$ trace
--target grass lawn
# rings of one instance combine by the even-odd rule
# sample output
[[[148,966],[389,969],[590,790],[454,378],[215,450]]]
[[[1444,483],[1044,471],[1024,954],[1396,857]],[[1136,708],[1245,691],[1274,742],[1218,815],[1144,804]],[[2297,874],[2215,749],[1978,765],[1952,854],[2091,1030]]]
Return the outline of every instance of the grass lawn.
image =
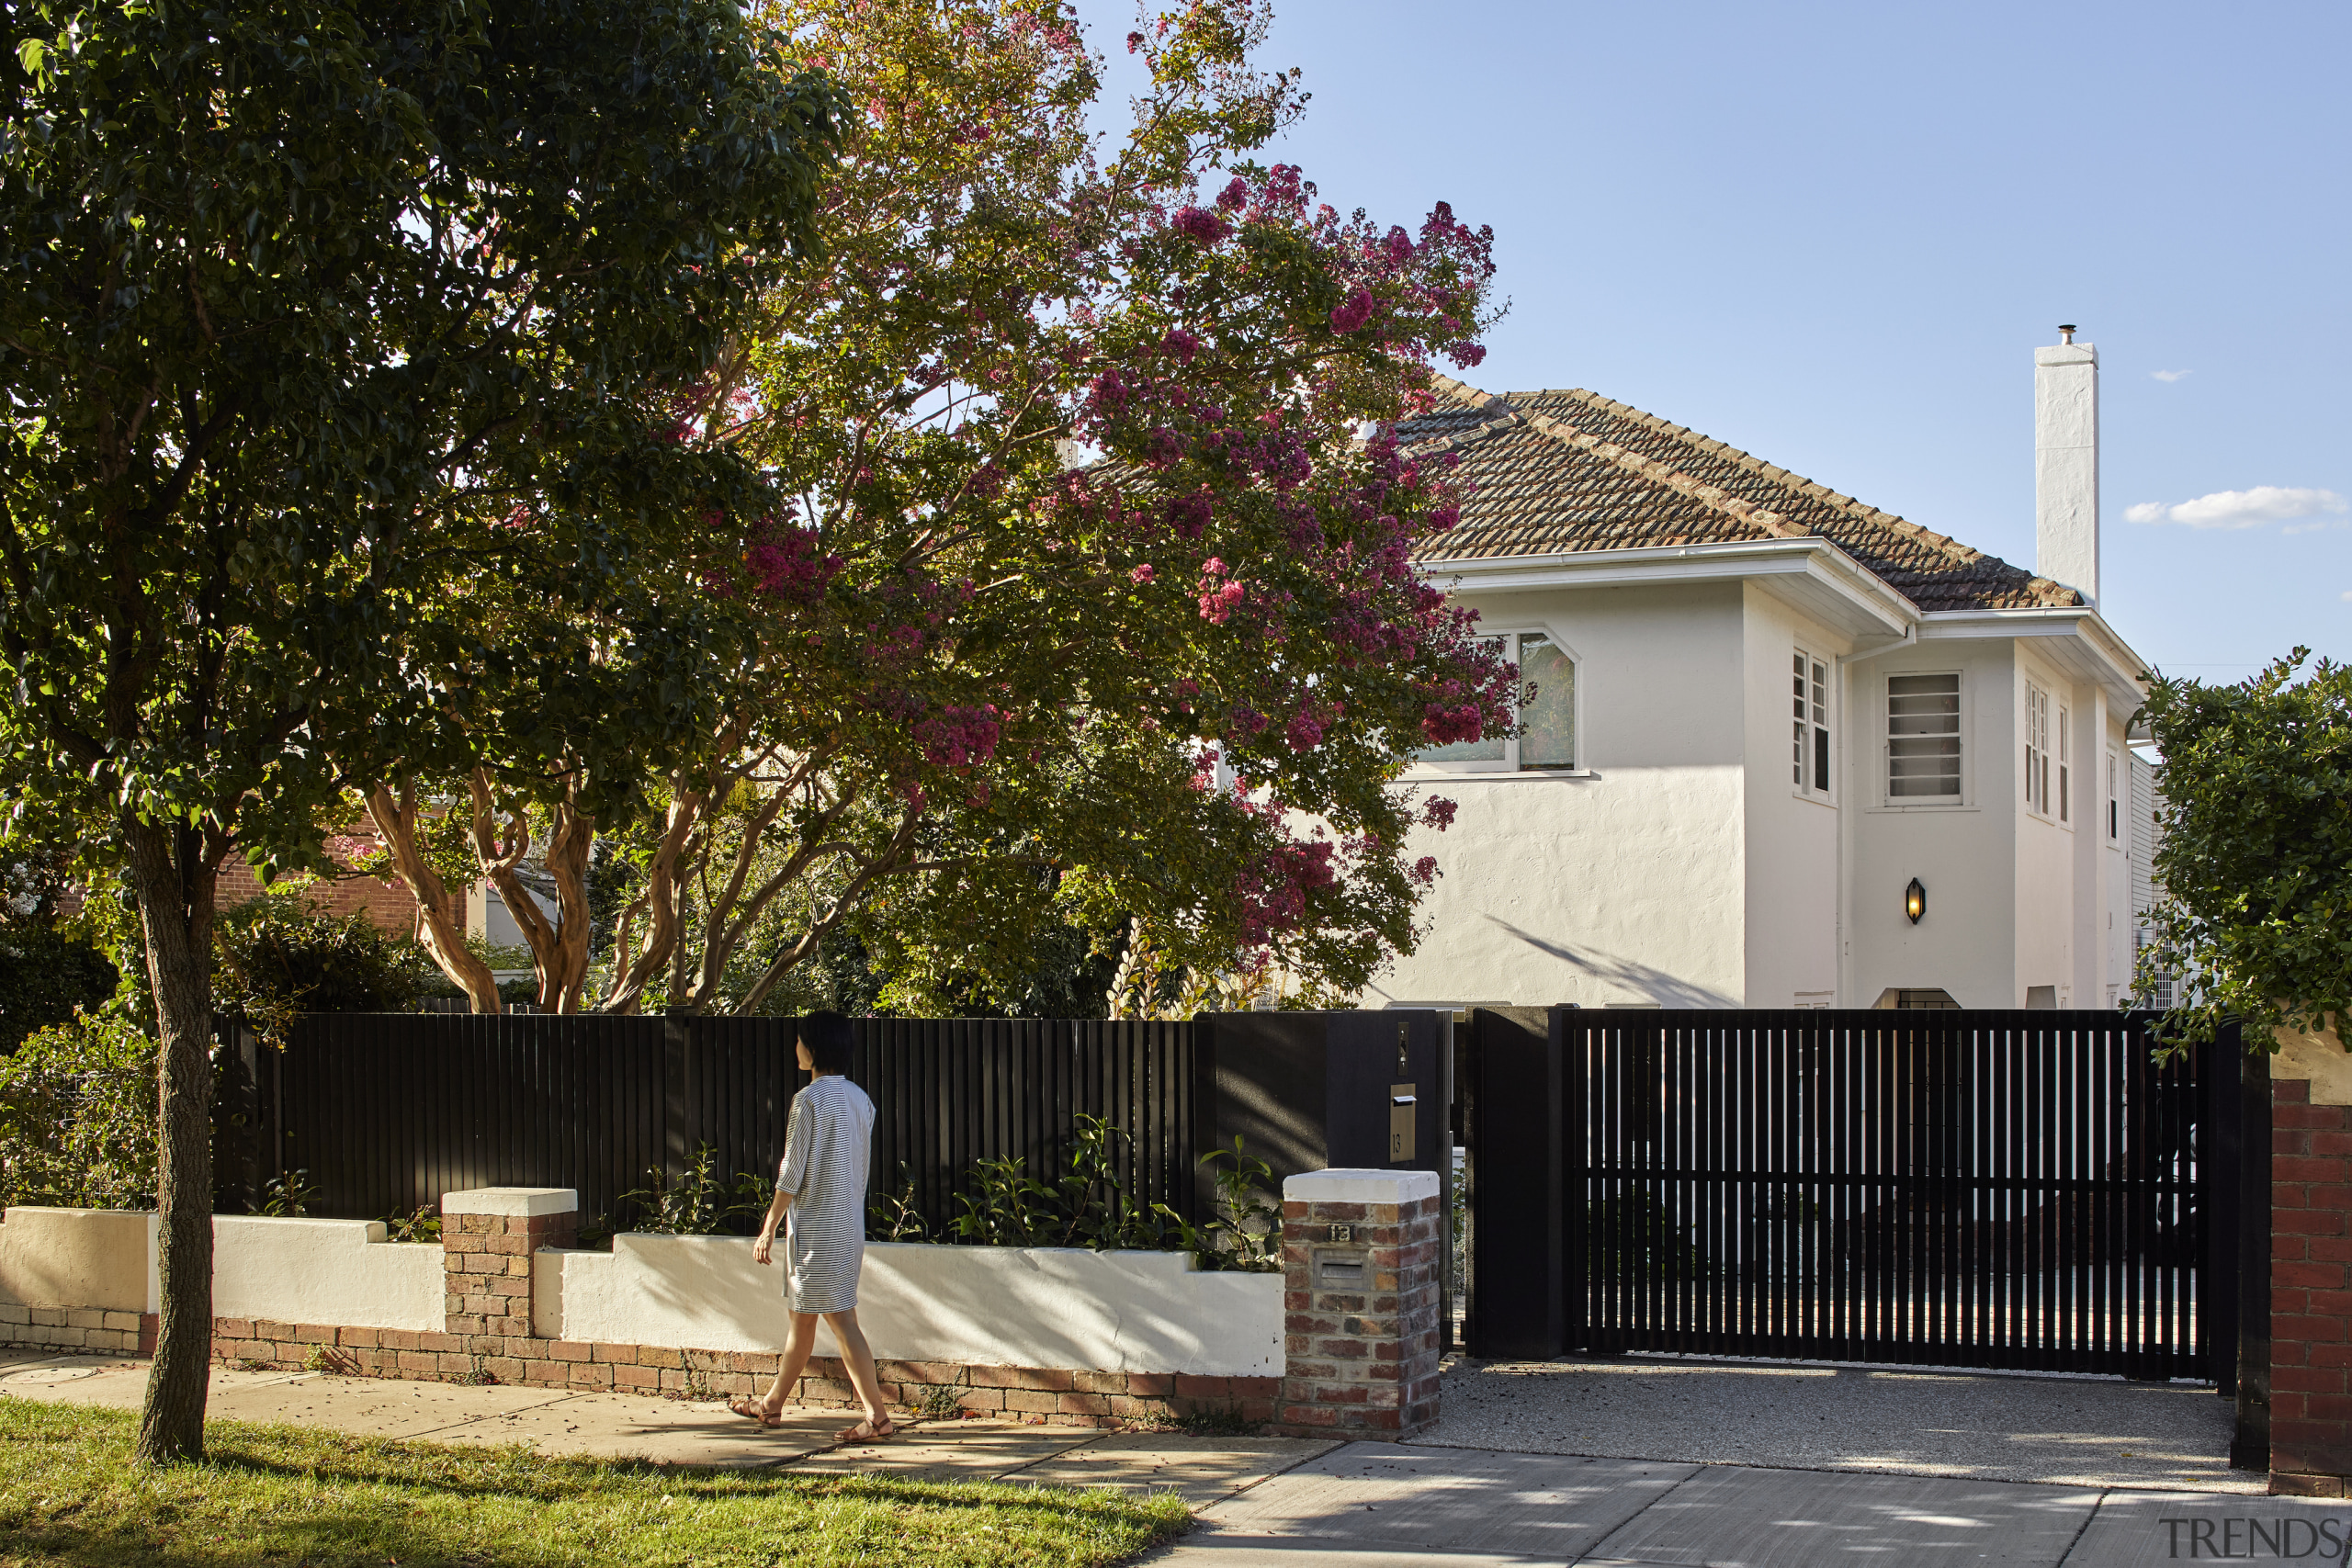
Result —
[[[482,1450],[364,1438],[291,1427],[211,1423],[207,1462],[159,1472],[138,1472],[129,1462],[135,1416],[129,1413],[0,1398],[0,1565],[370,1565],[374,1568],[537,1568],[575,1564],[747,1565],[1104,1564],[1133,1555],[1184,1529],[1187,1510],[1173,1494],[1138,1501],[1109,1494],[989,1483],[683,1471],[627,1462],[540,1457],[521,1449]]]

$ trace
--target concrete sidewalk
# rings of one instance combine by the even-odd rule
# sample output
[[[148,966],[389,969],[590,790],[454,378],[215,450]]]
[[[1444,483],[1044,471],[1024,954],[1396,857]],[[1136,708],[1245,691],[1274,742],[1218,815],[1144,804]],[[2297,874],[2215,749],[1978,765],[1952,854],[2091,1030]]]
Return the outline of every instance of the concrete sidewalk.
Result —
[[[1179,1568],[1384,1568],[1571,1564],[1597,1568],[1783,1568],[2002,1563],[2089,1568],[2235,1559],[2337,1562],[2352,1534],[2352,1505],[2205,1489],[1868,1472],[1885,1456],[1864,1452],[1860,1470],[1503,1451],[1476,1447],[1208,1438],[966,1421],[911,1426],[888,1444],[840,1445],[845,1413],[804,1414],[764,1434],[718,1404],[617,1394],[408,1382],[218,1369],[209,1408],[220,1416],[447,1443],[526,1443],[543,1451],[812,1473],[888,1473],[1182,1492],[1203,1527],[1148,1560]],[[130,1407],[139,1403],[147,1370],[141,1362],[0,1351],[0,1396]],[[2034,1396],[2034,1390],[1929,1384],[1922,1391],[1947,1410]],[[2056,1466],[2080,1468],[2062,1445],[2049,1450]],[[1659,1440],[1687,1442],[1696,1424]]]
[[[657,1396],[501,1386],[473,1386],[214,1368],[207,1413],[220,1419],[303,1425],[361,1435],[453,1444],[525,1444],[540,1452],[714,1468],[785,1468],[810,1473],[857,1472],[1180,1492],[1196,1509],[1219,1502],[1339,1445],[1327,1441],[1129,1433],[991,1421],[901,1422],[901,1435],[887,1442],[844,1445],[837,1435],[858,1419],[853,1411],[794,1411],[779,1427],[762,1432],[720,1402],[677,1401]],[[0,1398],[137,1408],[148,1376],[144,1361],[0,1350]]]

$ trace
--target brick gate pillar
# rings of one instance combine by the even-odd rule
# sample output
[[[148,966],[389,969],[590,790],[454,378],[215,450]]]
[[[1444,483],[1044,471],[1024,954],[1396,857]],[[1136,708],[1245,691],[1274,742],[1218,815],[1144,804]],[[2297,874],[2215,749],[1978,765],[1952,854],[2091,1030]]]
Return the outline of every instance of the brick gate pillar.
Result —
[[[1330,1169],[1287,1178],[1283,1185],[1286,1363],[1274,1430],[1291,1435],[1396,1439],[1425,1429],[1438,1418],[1441,1241],[1440,1183],[1435,1171]]]
[[[492,1188],[447,1193],[442,1202],[447,1334],[458,1342],[455,1350],[444,1353],[443,1373],[460,1375],[481,1372],[503,1382],[521,1382],[526,1360],[539,1354],[533,1343],[534,1266],[540,1247],[571,1247],[579,1226],[577,1193],[570,1189]]]

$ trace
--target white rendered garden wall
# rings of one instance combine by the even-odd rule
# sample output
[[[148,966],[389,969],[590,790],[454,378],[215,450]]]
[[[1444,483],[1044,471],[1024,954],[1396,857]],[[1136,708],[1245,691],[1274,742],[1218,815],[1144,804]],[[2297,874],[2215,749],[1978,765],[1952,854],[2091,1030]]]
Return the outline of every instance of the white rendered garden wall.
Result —
[[[1284,1359],[1283,1282],[1281,1275],[1204,1272],[1183,1253],[875,1243],[866,1247],[858,1303],[859,1325],[880,1359],[1074,1370],[1256,1377],[1280,1376]],[[770,1351],[781,1346],[788,1325],[779,1266],[758,1266],[745,1238],[623,1234],[615,1237],[612,1253],[543,1250],[535,1273],[534,1328],[544,1338],[742,1351]],[[819,1355],[838,1355],[829,1330],[820,1330]]]

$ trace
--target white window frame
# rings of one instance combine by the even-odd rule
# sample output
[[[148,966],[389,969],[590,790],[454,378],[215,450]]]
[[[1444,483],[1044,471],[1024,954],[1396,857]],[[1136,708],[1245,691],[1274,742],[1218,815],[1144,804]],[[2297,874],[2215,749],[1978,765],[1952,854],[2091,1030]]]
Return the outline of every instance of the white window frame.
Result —
[[[1505,739],[1502,760],[1467,760],[1433,758],[1418,751],[1410,759],[1411,766],[1449,773],[1479,775],[1579,776],[1589,773],[1584,736],[1586,705],[1584,660],[1575,649],[1546,625],[1531,625],[1481,631],[1476,635],[1481,641],[1500,640],[1506,644],[1505,656],[1514,666],[1519,665],[1521,637],[1541,637],[1562,654],[1575,673],[1575,704],[1571,726],[1572,762],[1521,764],[1520,738],[1516,727]],[[1515,722],[1518,705],[1513,702]]]
[[[2106,812],[2105,824],[2105,838],[2109,848],[2120,852],[2125,849],[2122,834],[2123,818],[2122,799],[2120,795],[2121,768],[2118,751],[2110,746],[2105,752]]]
[[[1939,668],[1886,670],[1877,681],[1876,703],[1879,739],[1876,795],[1881,810],[1963,810],[1973,807],[1970,766],[1973,750],[1971,682],[1966,668],[1948,666]],[[1958,794],[1936,795],[1896,795],[1894,792],[1893,680],[1916,677],[1951,677],[1958,704],[1954,739],[1958,743]]]
[[[1833,803],[1837,768],[1836,728],[1834,722],[1837,665],[1834,660],[1795,646],[1791,671],[1792,687],[1792,792],[1801,797]]]
[[[2071,753],[2071,710],[2062,704],[2058,709],[2056,757],[2058,785],[2056,806],[2056,818],[2063,825],[2072,828]]]
[[[2025,681],[2022,715],[2024,788],[2024,804],[2029,812],[2046,819],[2052,818],[2050,804],[2050,694],[2030,678]]]

